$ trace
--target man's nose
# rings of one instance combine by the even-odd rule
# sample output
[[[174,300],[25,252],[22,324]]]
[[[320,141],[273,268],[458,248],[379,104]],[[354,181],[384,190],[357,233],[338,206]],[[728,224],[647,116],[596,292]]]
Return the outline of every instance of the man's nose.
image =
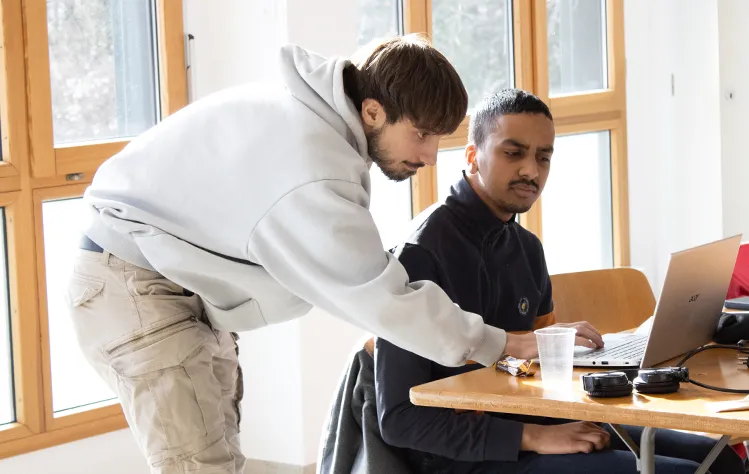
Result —
[[[437,164],[438,150],[436,147],[433,151],[426,152],[421,154],[420,159],[421,162],[429,166],[433,166]]]
[[[534,156],[533,158],[524,160],[523,164],[519,171],[520,176],[525,179],[531,180],[535,180],[539,175],[539,168]]]
[[[439,137],[435,136],[428,137],[428,142],[423,148],[421,153],[419,157],[420,161],[426,165],[431,166],[436,165],[438,156],[439,146]]]

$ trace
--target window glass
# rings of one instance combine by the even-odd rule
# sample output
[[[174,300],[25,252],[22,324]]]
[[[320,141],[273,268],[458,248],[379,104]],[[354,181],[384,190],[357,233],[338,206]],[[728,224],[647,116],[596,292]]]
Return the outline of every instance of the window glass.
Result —
[[[610,148],[610,132],[605,131],[557,137],[549,178],[542,195],[542,228],[543,240],[549,271],[553,274],[608,268],[613,267],[613,253]]]
[[[156,123],[158,116],[155,19],[153,0],[106,1],[98,0],[47,0],[47,23],[48,29],[54,139],[57,145],[75,142],[83,142],[136,136]]]
[[[605,0],[547,0],[548,61],[549,69],[549,88],[551,96],[570,94],[607,88],[606,26]]]
[[[53,408],[55,413],[115,398],[114,394],[86,361],[76,341],[76,335],[69,314],[65,297],[76,254],[70,250],[77,248],[88,217],[88,212],[80,198],[44,202],[42,206],[45,262],[49,329]]]

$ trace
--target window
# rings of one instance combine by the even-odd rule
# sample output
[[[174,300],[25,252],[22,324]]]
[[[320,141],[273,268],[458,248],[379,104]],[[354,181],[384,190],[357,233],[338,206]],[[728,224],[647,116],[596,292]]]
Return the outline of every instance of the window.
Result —
[[[604,0],[547,0],[549,85],[550,94],[554,96],[603,89],[607,88],[606,51],[606,17]]]
[[[101,163],[123,148],[129,140],[183,106],[187,102],[184,62],[182,0],[48,0],[44,1],[0,0],[0,40],[0,119],[3,160],[0,165],[0,325],[0,458],[127,427],[125,418],[111,391],[82,357],[66,309],[66,287],[85,217],[80,199]]]
[[[154,125],[158,118],[157,97],[154,0],[124,1],[76,0],[47,0],[47,23],[49,43],[49,58],[54,126],[54,143],[59,144],[135,136]]]
[[[626,118],[622,10],[621,2],[610,0],[579,0],[573,1],[547,0],[545,13],[548,54],[536,59],[536,68],[548,71],[548,82],[541,77],[539,93],[550,105],[557,129],[556,149],[547,186],[537,207],[531,212],[531,219],[543,241],[550,272],[555,273],[590,270],[629,264],[626,148],[624,128]],[[574,237],[565,222],[571,211],[576,215]]]
[[[411,181],[395,182],[386,178],[377,165],[373,164],[370,171],[371,183],[371,190],[370,211],[378,228],[385,249],[389,249],[395,246],[404,238],[407,227],[412,218],[411,193]],[[377,38],[383,38],[397,35],[402,33],[402,6],[399,0],[357,0],[357,44],[362,46]]]
[[[385,177],[376,165],[372,165],[370,174],[372,183],[370,210],[380,233],[385,250],[395,247],[407,237],[405,233],[412,218],[411,195],[410,181],[395,182]]]
[[[609,131],[557,137],[550,175],[543,193],[542,213],[544,242],[548,269],[551,274],[572,272],[613,267],[610,146]]]
[[[444,149],[439,151],[438,158],[438,167],[437,171],[438,187],[438,200],[443,201],[450,193],[450,188],[460,180],[462,179],[463,173],[466,167],[465,156],[465,148],[455,148],[453,149]]]
[[[406,32],[425,32],[456,67],[469,93],[469,111],[484,96],[499,89],[512,86],[532,92],[548,104],[554,117],[557,134],[557,147],[547,188],[531,210],[517,217],[520,223],[542,239],[552,272],[559,272],[629,265],[626,147],[626,117],[623,1],[616,0],[412,0],[408,5]],[[414,211],[419,212],[447,194],[465,166],[462,156],[468,137],[467,119],[456,132],[443,140],[436,170],[425,170],[414,179]],[[572,212],[565,207],[576,203],[584,211],[575,213],[585,231],[585,237],[574,241],[575,248],[580,248],[583,256],[571,262],[569,226],[565,227],[561,220]],[[588,199],[579,203],[579,192],[584,192]],[[574,181],[585,175],[586,183]]]
[[[68,314],[65,294],[76,255],[71,249],[76,249],[88,218],[88,210],[82,206],[81,198],[43,202],[42,207],[49,335],[52,385],[52,409],[56,413],[116,398],[114,394],[86,361],[76,342],[76,335]]]
[[[513,67],[512,12],[510,0],[461,1],[457,0],[432,0],[432,29],[433,43],[453,64],[461,77],[469,96],[469,109],[489,93],[504,88],[514,85]]]
[[[377,38],[381,38],[395,36],[402,32],[402,8],[401,1],[397,0],[355,0],[357,12],[357,45],[362,46]]]

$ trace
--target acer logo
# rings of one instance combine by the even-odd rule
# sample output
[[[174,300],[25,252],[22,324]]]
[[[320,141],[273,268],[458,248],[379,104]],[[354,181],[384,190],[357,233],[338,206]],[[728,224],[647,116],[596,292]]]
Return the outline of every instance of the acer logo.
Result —
[[[690,297],[689,302],[690,303],[697,301],[699,294],[697,294]]]

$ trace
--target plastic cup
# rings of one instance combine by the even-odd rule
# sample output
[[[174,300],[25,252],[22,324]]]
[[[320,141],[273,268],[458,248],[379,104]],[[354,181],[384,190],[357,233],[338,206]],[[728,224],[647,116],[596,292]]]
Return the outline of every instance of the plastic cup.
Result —
[[[574,328],[550,327],[534,331],[537,337],[542,381],[543,386],[545,390],[568,390],[572,387],[573,357],[577,330]]]

